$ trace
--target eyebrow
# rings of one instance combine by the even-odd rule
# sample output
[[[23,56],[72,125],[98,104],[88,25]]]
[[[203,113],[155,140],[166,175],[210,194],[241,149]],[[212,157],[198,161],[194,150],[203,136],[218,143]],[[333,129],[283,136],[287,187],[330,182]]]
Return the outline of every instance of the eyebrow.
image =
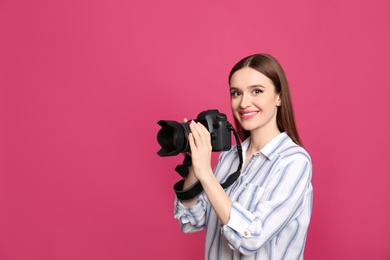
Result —
[[[254,84],[256,85],[251,85],[246,87],[246,89],[260,88],[265,89],[266,89],[266,87],[262,85],[258,84]],[[240,89],[237,87],[231,86],[230,89]]]

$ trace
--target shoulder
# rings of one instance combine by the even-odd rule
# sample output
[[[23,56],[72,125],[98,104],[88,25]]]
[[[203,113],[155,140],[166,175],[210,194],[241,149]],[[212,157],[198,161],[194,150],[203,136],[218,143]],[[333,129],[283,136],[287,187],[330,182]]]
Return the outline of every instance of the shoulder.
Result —
[[[287,136],[287,140],[279,148],[277,152],[279,156],[280,159],[286,163],[297,160],[301,161],[305,161],[310,164],[311,164],[311,158],[308,152],[301,146],[300,146],[294,142],[291,138]]]

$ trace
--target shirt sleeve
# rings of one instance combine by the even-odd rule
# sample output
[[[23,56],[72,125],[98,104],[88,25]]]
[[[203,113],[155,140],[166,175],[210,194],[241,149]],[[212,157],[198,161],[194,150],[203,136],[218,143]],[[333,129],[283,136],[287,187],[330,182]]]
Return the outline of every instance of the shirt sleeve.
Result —
[[[206,200],[204,194],[203,194],[198,197],[198,202],[196,205],[189,207],[184,206],[181,201],[176,198],[174,204],[175,208],[174,209],[174,218],[178,219],[181,229],[185,233],[190,233],[198,231],[203,230],[205,225],[206,207]]]
[[[264,187],[258,187],[252,190],[253,193],[247,198],[256,199],[256,204],[251,211],[243,203],[235,201],[231,209],[229,222],[222,226],[222,231],[232,249],[239,250],[242,254],[247,255],[255,253],[270,240],[279,234],[284,227],[294,218],[298,216],[302,211],[307,199],[307,195],[311,192],[311,162],[304,158],[299,158],[291,161],[280,167],[278,171],[274,173],[269,183]]]
[[[186,233],[190,233],[198,231],[205,229],[206,219],[206,213],[208,205],[208,200],[206,195],[203,192],[198,198],[198,202],[196,205],[189,207],[184,206],[181,201],[176,198],[174,202],[174,218],[178,219],[182,232]],[[215,172],[220,166],[226,152],[222,152],[219,156],[218,162],[214,171]]]

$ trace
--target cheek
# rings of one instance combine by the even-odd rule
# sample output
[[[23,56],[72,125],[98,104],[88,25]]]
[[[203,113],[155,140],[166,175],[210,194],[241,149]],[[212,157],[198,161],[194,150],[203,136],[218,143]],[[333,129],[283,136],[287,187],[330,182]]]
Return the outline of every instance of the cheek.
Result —
[[[265,100],[261,98],[256,98],[258,99],[254,99],[253,102],[254,105],[259,108],[263,108],[266,104]]]
[[[232,108],[236,108],[238,105],[238,103],[237,99],[235,99],[231,98],[230,103]]]

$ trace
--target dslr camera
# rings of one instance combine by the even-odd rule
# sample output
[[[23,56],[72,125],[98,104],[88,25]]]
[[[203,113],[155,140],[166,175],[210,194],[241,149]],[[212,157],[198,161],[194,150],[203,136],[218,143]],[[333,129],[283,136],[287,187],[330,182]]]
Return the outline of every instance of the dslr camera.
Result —
[[[161,147],[157,154],[162,157],[169,156],[173,156],[190,151],[190,148],[188,140],[188,136],[190,132],[189,123],[181,123],[174,121],[159,120],[158,123],[161,127],[157,135],[157,140]],[[221,113],[217,110],[207,110],[200,113],[194,121],[203,124],[210,133],[211,139],[212,151],[226,151],[231,149],[231,137],[230,132],[232,128],[231,124],[227,120],[226,115]]]

